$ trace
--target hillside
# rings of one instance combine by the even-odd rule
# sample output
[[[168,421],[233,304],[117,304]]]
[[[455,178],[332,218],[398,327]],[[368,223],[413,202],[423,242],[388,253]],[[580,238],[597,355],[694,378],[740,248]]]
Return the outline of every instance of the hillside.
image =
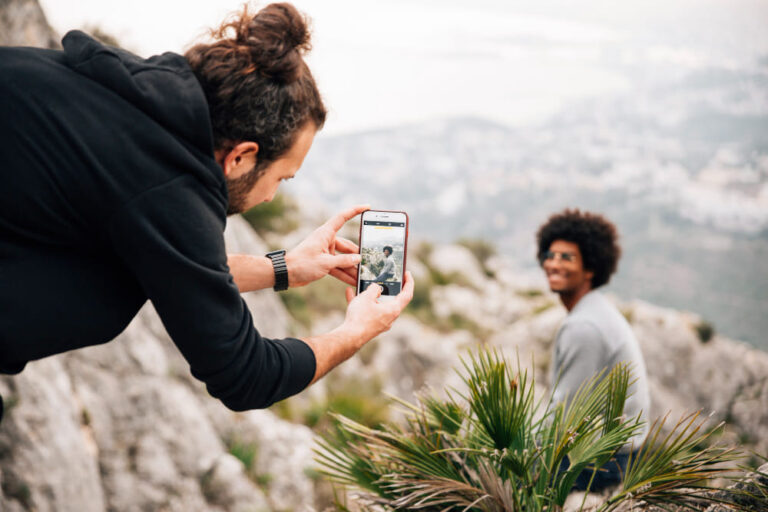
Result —
[[[0,392],[6,400],[7,415],[0,425],[0,508],[11,511],[190,510],[316,510],[330,504],[330,490],[316,474],[311,451],[317,430],[327,427],[331,409],[370,423],[397,417],[382,392],[409,400],[426,385],[438,391],[460,383],[454,369],[464,351],[484,341],[532,366],[540,393],[545,393],[551,340],[564,311],[549,293],[522,280],[492,258],[484,268],[467,247],[445,244],[420,252],[424,260],[412,259],[420,294],[410,313],[397,321],[393,328],[309,390],[268,410],[233,414],[207,395],[167,336],[151,306],[146,306],[125,332],[113,342],[34,362],[19,376],[0,378]],[[713,413],[711,424],[723,419],[727,424],[725,441],[768,454],[768,354],[717,336],[704,344],[696,333],[697,317],[639,302],[619,303],[642,343],[651,378],[654,417],[670,410],[673,417],[699,408]],[[289,331],[321,332],[341,319],[327,303],[335,298],[321,293],[319,303],[307,305],[312,316],[307,329],[293,320],[274,291],[266,291],[247,295],[256,324],[264,334],[278,336]],[[263,254],[268,248],[242,219],[234,217],[227,228],[228,250]],[[314,285],[328,292],[340,291],[331,281]]]

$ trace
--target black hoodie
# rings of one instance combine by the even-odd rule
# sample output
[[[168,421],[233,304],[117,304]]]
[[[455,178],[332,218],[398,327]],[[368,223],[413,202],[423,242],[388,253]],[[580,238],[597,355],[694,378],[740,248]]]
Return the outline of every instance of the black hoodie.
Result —
[[[149,298],[172,338],[188,362],[195,377],[205,382],[210,393],[235,410],[265,407],[304,389],[315,375],[315,358],[310,347],[298,339],[271,340],[260,336],[230,274],[223,241],[228,197],[222,169],[215,161],[209,113],[203,91],[184,58],[171,52],[144,60],[128,52],[103,45],[81,32],[73,31],[63,38],[63,51],[22,48],[0,48],[0,373],[18,373],[28,361],[81,347],[107,342],[119,334]]]

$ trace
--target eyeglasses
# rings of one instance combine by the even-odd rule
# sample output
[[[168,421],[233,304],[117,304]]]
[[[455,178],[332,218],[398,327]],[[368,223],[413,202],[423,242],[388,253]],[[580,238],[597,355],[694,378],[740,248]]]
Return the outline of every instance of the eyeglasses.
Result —
[[[568,252],[546,251],[540,255],[540,263],[543,265],[545,261],[549,260],[553,260],[557,257],[563,261],[570,262],[574,262],[576,259],[576,254]]]

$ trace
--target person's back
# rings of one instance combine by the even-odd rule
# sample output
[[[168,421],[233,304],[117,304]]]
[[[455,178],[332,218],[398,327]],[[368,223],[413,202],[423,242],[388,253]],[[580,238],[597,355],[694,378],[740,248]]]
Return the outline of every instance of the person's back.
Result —
[[[187,63],[180,55],[166,54],[148,63],[122,51],[104,46],[84,34],[73,31],[63,41],[64,51],[23,48],[0,48],[0,176],[0,283],[0,371],[15,373],[28,361],[88,344],[110,341],[122,330],[147,297],[135,275],[128,270],[112,237],[120,235],[118,224],[128,204],[144,192],[176,179],[188,180],[188,187],[199,189],[199,197],[210,197],[208,212],[223,228],[226,211],[226,191],[214,158],[206,101]],[[56,292],[78,289],[77,301]]]

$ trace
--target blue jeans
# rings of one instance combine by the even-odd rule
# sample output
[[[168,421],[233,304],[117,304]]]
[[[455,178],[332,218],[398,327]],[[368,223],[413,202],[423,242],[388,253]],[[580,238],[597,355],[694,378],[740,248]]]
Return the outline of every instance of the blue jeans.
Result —
[[[601,468],[592,476],[594,469],[592,465],[586,467],[578,476],[573,486],[573,490],[585,491],[592,478],[592,484],[589,488],[591,492],[599,492],[606,488],[620,484],[625,474],[630,453],[617,453]],[[571,466],[567,458],[562,461],[560,468],[560,473],[566,470]],[[632,454],[634,460],[636,452]]]

